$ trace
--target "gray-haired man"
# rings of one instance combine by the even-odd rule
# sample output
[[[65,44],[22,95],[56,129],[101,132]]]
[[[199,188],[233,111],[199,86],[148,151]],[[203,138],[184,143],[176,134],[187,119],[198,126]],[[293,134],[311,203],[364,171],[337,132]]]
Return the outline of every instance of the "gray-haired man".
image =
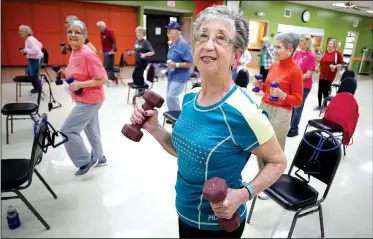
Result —
[[[101,33],[101,38],[102,48],[101,53],[104,54],[104,63],[105,71],[106,69],[108,75],[108,79],[113,81],[115,76],[114,75],[114,63],[115,55],[114,55],[117,50],[116,47],[116,39],[113,30],[109,29],[103,21],[99,21],[96,25]]]

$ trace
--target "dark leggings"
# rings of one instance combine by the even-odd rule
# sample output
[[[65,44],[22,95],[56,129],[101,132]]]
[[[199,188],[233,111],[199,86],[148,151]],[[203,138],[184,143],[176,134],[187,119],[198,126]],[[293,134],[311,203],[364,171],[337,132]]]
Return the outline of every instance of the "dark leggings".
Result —
[[[222,231],[217,231],[201,230],[197,228],[192,227],[186,224],[179,218],[179,238],[241,238],[243,232],[245,227],[245,220],[241,223],[240,227],[234,231],[230,232]]]
[[[145,81],[143,76],[144,74],[144,72],[147,66],[147,63],[136,63],[135,68],[132,75],[133,81],[135,85],[143,86],[145,85]]]
[[[322,99],[324,96],[324,99],[328,97],[330,95],[331,91],[331,87],[332,81],[328,80],[319,79],[318,97],[318,104],[320,108],[322,103]]]

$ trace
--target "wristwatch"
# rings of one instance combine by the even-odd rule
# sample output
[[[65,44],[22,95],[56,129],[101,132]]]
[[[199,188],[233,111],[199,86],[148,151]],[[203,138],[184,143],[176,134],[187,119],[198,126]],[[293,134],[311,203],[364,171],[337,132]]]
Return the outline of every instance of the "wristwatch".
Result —
[[[245,182],[242,182],[241,188],[246,188],[248,191],[250,196],[249,200],[253,199],[255,196],[255,192],[253,187],[249,184]]]
[[[180,63],[176,63],[176,68],[179,68],[180,67]]]

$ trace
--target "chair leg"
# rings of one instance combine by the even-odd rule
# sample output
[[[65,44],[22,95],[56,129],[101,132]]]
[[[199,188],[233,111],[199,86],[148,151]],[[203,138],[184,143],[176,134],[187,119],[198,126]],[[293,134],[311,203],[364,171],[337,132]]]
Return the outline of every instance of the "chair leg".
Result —
[[[9,124],[9,114],[6,118],[6,143],[9,144],[9,130],[8,132]]]
[[[164,128],[165,124],[166,118],[164,116],[163,125]]]
[[[26,205],[32,212],[37,218],[44,226],[48,231],[50,228],[50,227],[47,223],[36,210],[28,201],[22,194],[22,193],[17,190],[16,190],[13,192],[17,194],[17,195]]]
[[[252,201],[252,202],[249,213],[247,220],[247,224],[249,224],[251,220],[252,215],[256,201],[257,197],[256,195],[253,200]]]
[[[296,222],[299,217],[299,215],[302,210],[303,209],[299,209],[294,216],[293,219],[289,233],[287,238],[291,238],[296,224]]]
[[[129,103],[130,92],[131,88],[129,86],[128,92],[127,103]]]
[[[13,132],[13,115],[11,115],[11,135]]]
[[[19,83],[19,88],[18,86],[19,93],[19,97],[21,97],[21,83]]]
[[[346,147],[343,143],[343,148],[344,156],[346,156]]]
[[[18,102],[18,83],[16,83],[16,102]]]
[[[321,237],[324,238],[325,236],[324,230],[324,226],[323,217],[322,208],[321,204],[318,205],[319,215],[320,223]]]
[[[48,190],[56,200],[57,198],[57,196],[48,184],[36,169],[35,169],[34,173],[35,171],[35,173],[42,182],[46,187]]]

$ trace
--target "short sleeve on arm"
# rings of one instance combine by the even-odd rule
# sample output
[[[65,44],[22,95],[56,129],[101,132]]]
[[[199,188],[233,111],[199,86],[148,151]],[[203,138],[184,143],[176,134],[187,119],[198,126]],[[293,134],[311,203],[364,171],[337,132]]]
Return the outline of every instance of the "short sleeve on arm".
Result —
[[[257,105],[253,102],[243,93],[238,93],[231,97],[227,101],[228,105],[221,108],[223,112],[224,112],[227,124],[230,129],[234,143],[241,147],[244,151],[251,151],[257,147],[267,142],[275,133],[273,128],[269,120],[267,113],[257,107]]]
[[[150,42],[148,41],[146,41],[146,47],[149,52],[154,51],[152,46]]]
[[[85,57],[87,73],[90,79],[95,79],[93,80],[100,79],[108,76],[104,68],[101,61],[97,55],[93,53],[91,54],[89,54],[85,55]]]
[[[186,44],[184,44],[182,48],[182,50],[181,57],[183,62],[192,63],[193,61],[193,54],[190,46]]]

